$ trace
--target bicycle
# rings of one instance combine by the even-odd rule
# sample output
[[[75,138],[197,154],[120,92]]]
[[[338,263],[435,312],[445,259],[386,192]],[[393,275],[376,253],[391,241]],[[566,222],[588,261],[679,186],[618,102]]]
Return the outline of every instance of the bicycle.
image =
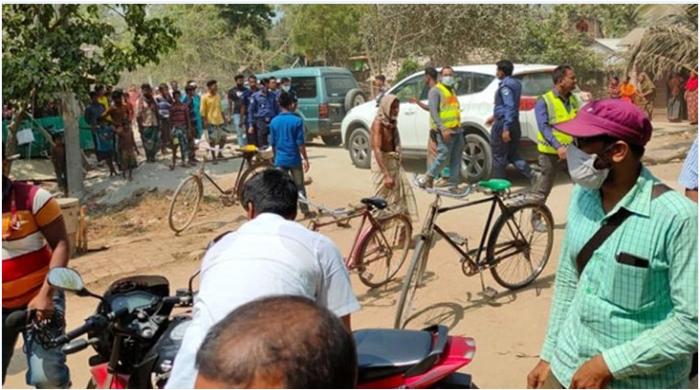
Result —
[[[310,221],[308,226],[311,230],[316,231],[325,226],[335,224],[342,227],[350,227],[349,221],[361,217],[361,222],[348,255],[345,259],[346,266],[350,271],[357,270],[359,278],[363,284],[371,288],[381,287],[390,281],[400,269],[406,258],[410,247],[412,236],[412,226],[410,218],[404,213],[387,210],[388,204],[384,199],[378,197],[364,198],[359,201],[363,204],[345,208],[332,210],[320,205],[312,203],[300,193],[299,201],[320,210],[319,216]],[[324,214],[331,216],[330,220],[324,221],[320,219]]]
[[[470,185],[461,193],[437,189],[424,189],[436,196],[428,212],[418,240],[415,246],[412,261],[405,278],[397,307],[394,328],[402,328],[406,325],[416,291],[421,287],[429,253],[436,234],[442,237],[460,256],[462,272],[468,277],[479,273],[482,290],[480,294],[489,299],[495,298],[497,291],[484,285],[483,271],[488,269],[498,284],[510,290],[521,288],[533,282],[543,270],[551,253],[553,242],[553,219],[550,210],[538,200],[529,199],[527,194],[522,193],[515,196],[510,193],[511,182],[501,179],[493,179]],[[453,240],[437,223],[438,215],[454,210],[491,202],[491,207],[478,247],[469,251],[467,239],[462,237]],[[525,269],[526,273],[523,278],[508,279],[505,272],[518,263],[512,257],[525,259],[518,269]],[[535,235],[543,234],[546,239],[541,257],[534,253],[535,246],[540,240],[535,241]],[[460,200],[466,203],[445,207],[441,206],[441,197],[448,197]],[[487,194],[486,198],[470,201],[463,199],[472,192],[481,192]],[[501,213],[489,233],[495,212],[497,205]],[[530,233],[524,234],[528,225],[531,229]]]
[[[182,181],[178,186],[173,196],[169,209],[168,222],[171,229],[177,234],[187,229],[192,222],[203,198],[203,184],[205,179],[219,191],[221,203],[226,207],[235,204],[238,200],[245,211],[245,205],[241,203],[245,183],[256,174],[272,166],[271,153],[266,150],[259,150],[253,145],[248,145],[237,150],[232,156],[217,159],[217,161],[224,161],[236,159],[243,159],[232,189],[224,190],[205,170],[207,161],[206,156],[202,156],[197,170]],[[206,146],[201,149],[213,152],[219,152],[219,149]]]

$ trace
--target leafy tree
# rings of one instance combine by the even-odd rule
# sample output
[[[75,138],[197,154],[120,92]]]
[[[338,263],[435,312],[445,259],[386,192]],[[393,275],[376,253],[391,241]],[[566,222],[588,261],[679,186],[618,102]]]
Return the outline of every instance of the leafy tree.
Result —
[[[685,69],[689,71],[697,69],[698,63],[698,4],[687,4],[685,5],[640,5],[635,14],[639,19],[640,25],[649,27],[638,44],[631,48],[629,58],[629,67],[649,72],[652,77],[658,77],[670,71]]]
[[[284,8],[285,15],[291,22],[291,33],[293,48],[296,52],[303,53],[307,60],[312,61],[318,59],[327,65],[343,65],[351,54],[360,48],[358,29],[360,18],[365,6],[361,5],[351,5],[307,4],[305,5],[289,5]]]
[[[637,26],[638,21],[635,15],[636,10],[638,6],[634,4],[564,4],[555,6],[554,11],[557,16],[566,18],[572,26],[582,17],[594,19],[600,23],[602,35],[607,38],[620,37],[627,33]]]
[[[258,36],[264,36],[271,26],[271,21],[276,15],[271,6],[264,4],[229,4],[219,6],[219,10],[220,14],[228,23],[231,31],[246,28],[250,28],[252,33]]]
[[[411,58],[404,60],[394,80],[401,80],[410,75],[420,70],[421,68],[419,64]]]
[[[148,17],[144,5],[102,6],[98,5],[54,4],[15,4],[3,6],[3,41],[2,93],[4,102],[13,102],[20,108],[9,129],[12,140],[18,125],[23,119],[30,102],[37,105],[54,98],[61,92],[87,93],[89,85],[94,82],[116,83],[120,72],[158,61],[160,55],[174,47],[179,31],[170,19]],[[118,36],[114,26],[102,17],[107,6],[110,13],[123,21],[125,40]],[[8,150],[13,151],[14,142],[8,142]]]

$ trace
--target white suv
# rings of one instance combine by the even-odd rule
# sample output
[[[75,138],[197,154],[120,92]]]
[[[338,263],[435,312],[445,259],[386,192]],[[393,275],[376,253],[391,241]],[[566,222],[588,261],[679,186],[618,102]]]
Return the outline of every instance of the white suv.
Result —
[[[495,94],[499,81],[496,77],[496,65],[468,65],[454,67],[457,92],[461,107],[461,118],[465,136],[465,146],[463,154],[462,175],[465,180],[472,182],[488,178],[491,172],[492,158],[489,137],[490,127],[484,123],[493,113]],[[419,106],[408,102],[413,96],[427,104],[428,90],[424,83],[424,72],[420,71],[400,81],[387,92],[396,95],[400,101],[398,124],[403,152],[406,157],[425,158],[429,133],[429,112],[422,110]],[[520,104],[520,118],[522,135],[519,148],[523,157],[530,160],[536,157],[536,146],[537,126],[534,109],[537,98],[553,87],[551,73],[557,67],[553,65],[531,65],[515,64],[513,76],[522,82],[522,94]],[[342,141],[349,152],[354,165],[361,168],[369,168],[371,155],[369,139],[369,130],[377,109],[377,101],[371,101],[355,107],[344,117],[341,126]]]

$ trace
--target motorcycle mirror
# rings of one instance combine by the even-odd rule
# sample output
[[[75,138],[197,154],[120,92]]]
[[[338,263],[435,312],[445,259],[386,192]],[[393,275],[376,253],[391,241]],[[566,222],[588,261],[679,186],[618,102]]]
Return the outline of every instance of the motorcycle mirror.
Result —
[[[50,270],[47,278],[49,285],[50,285],[59,289],[78,293],[82,293],[85,289],[84,283],[79,273],[73,269],[65,267],[55,267]]]

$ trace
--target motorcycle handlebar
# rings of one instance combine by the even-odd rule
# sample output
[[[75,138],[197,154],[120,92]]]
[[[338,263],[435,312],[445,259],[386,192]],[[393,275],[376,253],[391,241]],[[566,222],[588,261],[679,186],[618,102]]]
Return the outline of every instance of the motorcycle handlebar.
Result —
[[[23,328],[27,325],[29,318],[29,312],[26,308],[21,310],[17,310],[9,314],[5,321],[5,327],[12,329],[18,330]]]
[[[57,345],[63,345],[87,333],[92,330],[106,327],[111,321],[129,313],[129,308],[121,308],[121,309],[111,312],[107,315],[97,314],[91,316],[86,319],[84,324],[73,330],[68,332],[67,333],[56,338],[52,341]]]

